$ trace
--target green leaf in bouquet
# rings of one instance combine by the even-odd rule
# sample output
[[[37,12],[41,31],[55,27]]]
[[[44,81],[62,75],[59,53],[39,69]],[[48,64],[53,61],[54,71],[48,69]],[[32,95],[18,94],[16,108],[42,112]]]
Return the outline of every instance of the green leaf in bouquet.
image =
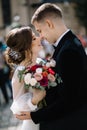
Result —
[[[19,69],[18,74],[19,82],[21,82],[23,80],[25,69],[20,71]]]
[[[56,72],[55,77],[56,78],[59,76]]]
[[[56,82],[52,82],[49,84],[53,87],[57,86],[57,83]]]
[[[40,84],[38,81],[34,87],[35,88],[39,88]]]
[[[45,88],[43,86],[39,86],[39,87],[41,90],[45,90]]]
[[[63,82],[61,78],[62,77],[58,77],[57,81],[58,81],[59,84]]]
[[[27,89],[29,89],[30,85],[26,84],[24,84],[24,88]]]
[[[38,81],[35,86],[32,88],[42,89],[40,90],[45,90],[43,86],[42,87]]]

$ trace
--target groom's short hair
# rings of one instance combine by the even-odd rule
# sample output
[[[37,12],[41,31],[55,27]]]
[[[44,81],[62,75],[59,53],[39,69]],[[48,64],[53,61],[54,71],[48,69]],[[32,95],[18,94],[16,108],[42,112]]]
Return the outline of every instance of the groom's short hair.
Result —
[[[32,23],[36,22],[35,21],[39,22],[44,20],[46,18],[52,18],[50,17],[55,18],[62,18],[62,12],[60,8],[54,4],[48,3],[44,3],[46,4],[42,4],[35,12],[32,17],[31,22]]]

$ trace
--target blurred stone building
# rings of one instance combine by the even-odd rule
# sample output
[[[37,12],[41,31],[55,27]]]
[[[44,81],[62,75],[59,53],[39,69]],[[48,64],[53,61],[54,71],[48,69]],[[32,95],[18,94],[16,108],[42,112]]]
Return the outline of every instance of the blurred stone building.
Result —
[[[78,32],[81,28],[76,17],[75,16],[75,11],[74,9],[75,3],[73,3],[69,0],[68,1],[64,0],[0,0],[0,36],[5,36],[12,27],[14,27],[22,25],[31,25],[31,18],[36,9],[43,3],[47,2],[51,2],[56,4],[57,5],[61,7],[64,13],[64,18],[67,26],[71,29],[76,33],[78,33]],[[83,29],[83,33],[85,33],[84,29],[82,28]]]

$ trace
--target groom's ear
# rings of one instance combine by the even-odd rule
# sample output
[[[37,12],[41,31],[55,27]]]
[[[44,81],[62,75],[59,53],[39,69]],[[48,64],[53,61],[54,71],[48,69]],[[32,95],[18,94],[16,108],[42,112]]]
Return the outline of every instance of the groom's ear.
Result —
[[[50,29],[54,28],[54,25],[52,21],[48,19],[45,20],[47,21],[45,21],[47,25]]]

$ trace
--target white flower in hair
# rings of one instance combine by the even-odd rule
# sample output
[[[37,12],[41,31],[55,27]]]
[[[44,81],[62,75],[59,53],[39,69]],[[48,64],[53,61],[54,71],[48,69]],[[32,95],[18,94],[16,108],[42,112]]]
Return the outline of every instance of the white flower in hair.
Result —
[[[10,53],[8,54],[12,57],[13,57],[14,60],[16,60],[20,58],[21,58],[21,56],[20,52],[16,51],[15,51],[11,49]]]
[[[18,54],[15,54],[14,58],[15,60],[18,59]]]

